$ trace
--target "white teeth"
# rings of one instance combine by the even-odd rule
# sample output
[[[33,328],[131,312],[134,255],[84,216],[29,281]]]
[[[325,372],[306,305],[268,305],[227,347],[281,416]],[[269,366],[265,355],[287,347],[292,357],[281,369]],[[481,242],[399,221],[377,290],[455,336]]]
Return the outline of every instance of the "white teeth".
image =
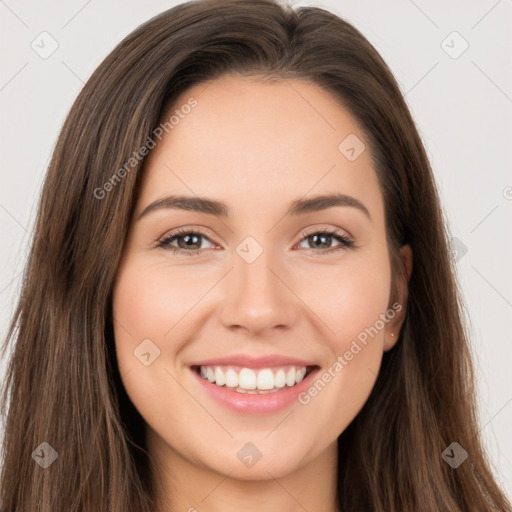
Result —
[[[239,378],[239,387],[249,390],[250,389],[256,389],[257,386],[256,375],[254,371],[248,368],[244,368],[240,371]]]
[[[239,386],[239,381],[238,374],[232,369],[228,369],[226,373],[226,386],[231,388],[235,388]]]
[[[291,368],[288,372],[286,376],[286,384],[289,386],[293,386],[295,383],[295,377],[296,375],[295,368]]]
[[[304,379],[306,372],[306,368],[302,367],[304,368],[302,368],[296,372],[295,382],[298,384],[299,383]]]
[[[218,367],[216,367],[215,372],[215,381],[218,386],[223,386],[226,382],[225,376],[223,371]]]
[[[201,377],[219,386],[225,386],[239,392],[252,394],[262,392],[274,392],[286,386],[291,387],[301,382],[305,377],[307,371],[306,367],[289,366],[277,368],[268,368],[256,369],[235,367],[205,366],[201,366],[199,370]]]
[[[258,372],[257,383],[257,388],[261,390],[269,390],[275,388],[273,372],[269,369],[265,369]]]
[[[276,373],[274,379],[274,381],[275,387],[280,388],[284,387],[286,384],[286,375],[283,369],[279,369]]]

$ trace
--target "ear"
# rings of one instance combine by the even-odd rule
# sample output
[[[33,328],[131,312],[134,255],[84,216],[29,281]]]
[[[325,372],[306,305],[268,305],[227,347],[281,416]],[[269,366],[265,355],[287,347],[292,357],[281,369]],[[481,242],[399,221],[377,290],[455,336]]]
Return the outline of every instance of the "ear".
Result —
[[[404,245],[400,250],[400,256],[402,264],[402,271],[397,272],[395,287],[397,291],[390,308],[395,311],[395,315],[386,326],[385,332],[384,351],[387,351],[394,347],[398,340],[403,323],[405,319],[406,311],[406,307],[408,296],[408,286],[410,277],[412,272],[413,258],[412,248],[408,245]]]

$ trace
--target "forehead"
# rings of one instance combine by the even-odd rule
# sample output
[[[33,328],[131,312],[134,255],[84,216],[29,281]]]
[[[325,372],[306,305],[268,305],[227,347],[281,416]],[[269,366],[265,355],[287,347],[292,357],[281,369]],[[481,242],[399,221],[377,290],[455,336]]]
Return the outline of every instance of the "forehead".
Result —
[[[261,205],[284,203],[306,195],[339,192],[357,197],[378,214],[382,209],[382,200],[367,141],[356,120],[335,97],[314,83],[301,80],[266,80],[262,77],[227,76],[210,82],[195,85],[180,95],[162,117],[161,123],[167,122],[167,132],[146,159],[141,186],[140,203],[146,203],[169,193],[184,193],[217,198],[231,205],[234,211]],[[145,205],[139,204],[139,211]]]

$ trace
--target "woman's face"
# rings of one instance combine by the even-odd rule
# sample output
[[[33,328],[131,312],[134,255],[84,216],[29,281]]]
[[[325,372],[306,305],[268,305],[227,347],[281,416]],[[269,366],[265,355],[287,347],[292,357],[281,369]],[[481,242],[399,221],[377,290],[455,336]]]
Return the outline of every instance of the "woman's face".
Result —
[[[241,479],[278,478],[334,454],[337,438],[365,404],[375,382],[384,350],[390,349],[397,338],[405,309],[391,297],[391,273],[385,226],[384,205],[367,142],[352,116],[331,95],[312,83],[295,80],[265,82],[259,77],[227,77],[186,90],[165,115],[164,122],[174,115],[162,139],[147,157],[136,207],[114,289],[115,344],[120,372],[127,394],[148,425],[148,442],[156,458],[171,467],[174,460]],[[410,263],[408,248],[401,255]]]

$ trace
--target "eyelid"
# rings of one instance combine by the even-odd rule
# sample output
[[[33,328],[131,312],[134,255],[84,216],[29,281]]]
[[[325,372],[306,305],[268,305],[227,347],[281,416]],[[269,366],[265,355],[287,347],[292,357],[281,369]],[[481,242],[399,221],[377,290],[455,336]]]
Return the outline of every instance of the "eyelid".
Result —
[[[212,243],[222,247],[222,244],[216,241],[214,236],[209,235],[204,231],[210,231],[204,226],[197,226],[192,225],[178,228],[169,231],[157,239],[156,244],[156,248],[160,247],[165,249],[166,244],[172,252],[185,253],[190,255],[199,254],[206,249],[201,249],[185,250],[168,244],[169,241],[183,235],[190,234],[198,235],[208,240]],[[300,237],[294,245],[294,247],[300,243],[310,235],[318,233],[325,233],[337,238],[341,239],[339,248],[341,247],[347,249],[352,248],[357,249],[354,237],[347,231],[336,226],[325,226],[313,225],[305,228],[296,236]],[[335,252],[337,248],[335,247],[330,249],[325,250],[305,249],[317,254]]]
[[[215,236],[208,234],[210,230],[203,226],[199,226],[191,225],[169,230],[157,239],[155,243],[164,242],[169,239],[181,235],[194,233],[193,234],[201,235],[204,239],[205,238],[218,245],[223,245],[215,239]]]
[[[305,229],[299,233],[301,237],[299,241],[305,237],[315,233],[320,232],[326,231],[332,234],[343,235],[352,240],[353,242],[354,238],[350,232],[344,229],[334,226],[318,225],[314,225],[309,227],[303,228]]]

